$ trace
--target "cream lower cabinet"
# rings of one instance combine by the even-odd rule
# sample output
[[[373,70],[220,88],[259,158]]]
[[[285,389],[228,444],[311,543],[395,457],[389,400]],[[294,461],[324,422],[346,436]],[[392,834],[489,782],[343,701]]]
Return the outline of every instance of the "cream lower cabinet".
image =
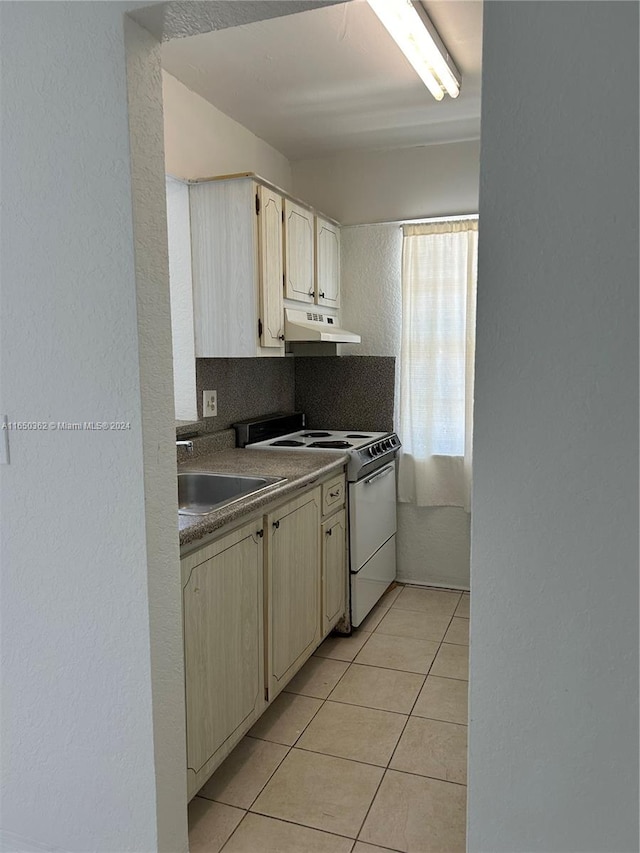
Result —
[[[183,604],[187,733],[187,759],[189,796],[193,796],[265,707],[263,625],[263,550],[262,526],[260,518],[181,560]]]
[[[346,532],[346,513],[344,509],[323,522],[322,527],[322,613],[323,631],[325,635],[334,627],[344,614],[345,610],[347,575]]]
[[[268,699],[273,699],[312,653],[323,636],[320,622],[321,570],[320,529],[321,507],[321,491],[319,487],[306,493],[267,516],[265,528],[268,539],[267,549],[268,601],[268,656],[269,674]]]
[[[347,575],[344,475],[334,476],[322,483],[191,553],[181,557],[183,608],[187,734],[188,796],[193,797],[227,755],[318,646],[344,613]]]

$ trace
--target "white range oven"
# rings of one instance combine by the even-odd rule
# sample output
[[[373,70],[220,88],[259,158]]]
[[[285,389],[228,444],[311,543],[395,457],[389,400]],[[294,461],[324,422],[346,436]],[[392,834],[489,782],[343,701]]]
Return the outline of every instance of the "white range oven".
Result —
[[[401,445],[398,436],[392,432],[372,432],[364,430],[343,430],[305,429],[305,417],[303,413],[279,414],[235,424],[237,446],[255,449],[298,451],[319,450],[347,454],[349,458],[347,467],[350,562],[350,627],[358,627],[396,577],[396,455]]]

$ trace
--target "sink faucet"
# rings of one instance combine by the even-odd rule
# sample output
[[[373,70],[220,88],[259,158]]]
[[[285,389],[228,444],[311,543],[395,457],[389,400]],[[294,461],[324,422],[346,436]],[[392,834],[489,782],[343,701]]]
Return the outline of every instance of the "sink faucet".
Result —
[[[188,453],[193,453],[194,445],[192,440],[176,440],[176,447],[185,447]]]

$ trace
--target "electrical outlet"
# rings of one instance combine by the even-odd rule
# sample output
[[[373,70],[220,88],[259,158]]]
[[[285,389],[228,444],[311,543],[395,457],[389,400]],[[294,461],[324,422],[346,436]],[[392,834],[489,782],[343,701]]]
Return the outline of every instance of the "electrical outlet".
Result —
[[[203,417],[212,417],[217,416],[217,393],[216,389],[211,391],[203,391]]]

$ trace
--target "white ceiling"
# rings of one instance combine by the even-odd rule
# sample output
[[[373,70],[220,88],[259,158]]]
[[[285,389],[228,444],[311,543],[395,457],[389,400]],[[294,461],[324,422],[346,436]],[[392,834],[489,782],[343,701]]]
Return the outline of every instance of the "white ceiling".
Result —
[[[460,97],[436,102],[364,0],[352,0],[337,5],[167,42],[162,47],[163,67],[195,92],[262,138],[291,160],[319,157],[346,150],[402,147],[474,139],[480,136],[480,93],[482,0],[432,0],[424,4],[463,77]]]

